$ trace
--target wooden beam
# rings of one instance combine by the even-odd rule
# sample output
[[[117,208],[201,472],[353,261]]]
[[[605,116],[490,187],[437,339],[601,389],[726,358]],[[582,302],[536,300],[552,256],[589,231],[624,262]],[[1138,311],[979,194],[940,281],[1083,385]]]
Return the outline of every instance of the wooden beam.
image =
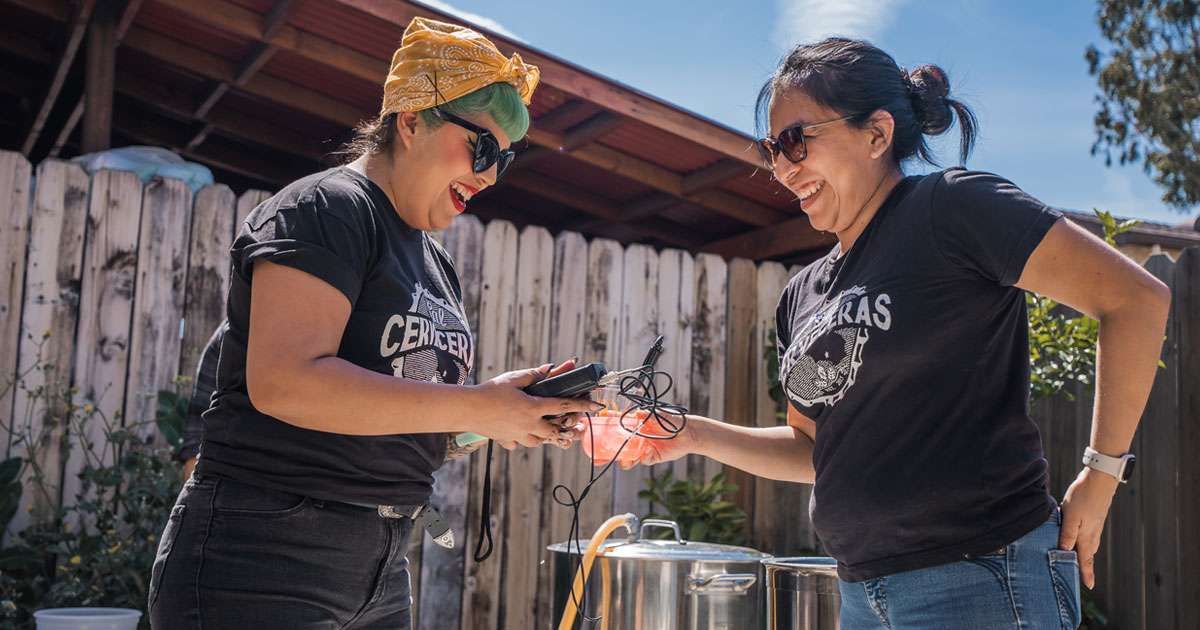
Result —
[[[722,159],[710,165],[687,174],[683,176],[682,191],[686,194],[692,194],[719,184],[722,182],[740,175],[748,175],[752,170],[743,162],[738,160]]]
[[[532,175],[527,172],[519,172],[506,177],[502,180],[505,184],[513,186],[551,200],[583,211],[609,221],[620,221],[621,206],[615,201],[601,197],[553,177]]]
[[[287,24],[276,26],[278,32],[275,36],[264,40],[281,48],[381,85],[388,72],[390,60],[381,60],[337,43],[299,30]],[[158,0],[159,4],[166,5],[199,19],[248,38],[261,39],[266,25],[266,17],[225,0]]]
[[[626,121],[623,117],[607,112],[601,112],[587,120],[568,129],[563,135],[561,146],[562,151],[572,152],[594,141],[616,129]]]
[[[57,58],[55,54],[45,48],[41,39],[30,37],[18,32],[8,31],[0,39],[0,50],[29,60],[41,65],[47,66],[53,64]]]
[[[72,112],[63,126],[52,147],[49,153],[49,157],[58,157],[62,149],[68,141],[75,128],[79,123],[84,112],[84,100],[82,97],[76,104]]]
[[[308,159],[318,160],[324,155],[316,141],[306,139],[295,132],[252,117],[231,111],[215,109],[202,121],[211,123],[218,129],[227,131],[256,143]],[[190,117],[193,111],[191,99],[168,87],[145,81],[127,72],[118,72],[116,88],[119,93],[183,117]]]
[[[587,100],[577,100],[566,103],[551,111],[544,114],[533,122],[535,126],[548,131],[552,131],[560,127],[569,127],[589,118],[602,110]]]
[[[651,193],[628,204],[622,209],[621,220],[625,222],[636,221],[650,217],[662,210],[679,203],[681,199],[665,193]],[[564,229],[580,231],[593,229],[602,220],[588,217],[582,217],[565,225]]]
[[[245,151],[232,150],[210,146],[204,150],[187,150],[182,147],[183,142],[177,130],[157,122],[134,116],[128,113],[118,111],[114,117],[114,126],[123,133],[140,141],[168,148],[192,160],[234,172],[246,176],[280,185],[284,185],[295,179],[299,174],[281,168],[273,161],[247,155]]]
[[[278,0],[275,4],[264,20],[262,31],[260,35],[261,38],[268,41],[276,37],[291,18],[301,7],[303,3],[302,0]]]
[[[756,167],[760,162],[752,138],[652,97],[570,64],[516,41],[476,26],[503,51],[516,50],[526,62],[539,66],[542,81],[569,94],[592,102],[614,113],[643,122],[711,149],[728,157]],[[415,3],[380,0],[334,0],[339,3],[403,28],[415,17],[420,16],[447,21],[462,21],[455,17]]]
[[[69,70],[74,61],[96,2],[96,0],[81,0],[70,20],[67,38],[43,100],[22,146],[22,152],[27,158],[33,148],[65,82]]]
[[[235,79],[236,69],[233,62],[203,50],[157,34],[150,30],[135,26],[129,30],[123,43],[128,48],[221,82],[232,83]],[[241,88],[251,94],[323,117],[350,127],[356,125],[368,113],[344,102],[290,82],[265,74],[257,74]]]
[[[715,211],[758,227],[765,227],[787,219],[787,215],[769,207],[718,191],[705,191],[689,194],[682,192],[683,177],[672,171],[602,145],[591,144],[572,152],[571,156],[673,195],[709,208]],[[530,141],[542,146],[555,148],[562,145],[561,137],[555,134],[531,128],[528,135]]]
[[[85,104],[86,92],[79,99],[54,144],[49,154],[50,157],[57,157],[82,118]],[[114,46],[119,43],[133,21],[141,5],[144,0],[127,0],[117,24]]]
[[[732,237],[711,242],[701,247],[702,251],[721,255],[726,258],[741,257],[757,260],[777,257],[790,253],[832,246],[836,241],[836,237],[831,234],[819,233],[812,228],[807,216],[799,216],[769,227],[756,230]]]
[[[215,129],[215,125],[211,123],[207,123],[184,145],[183,149],[189,151],[193,150],[207,139],[210,133]]]
[[[211,85],[202,101],[195,109],[192,115],[195,118],[204,118],[216,103],[230,88],[230,84],[226,82],[217,82]]]
[[[111,137],[116,48],[117,44],[116,35],[119,18],[116,0],[100,0],[95,8],[87,30],[86,66],[84,96],[83,127],[81,142],[81,152],[85,154],[110,149]]]

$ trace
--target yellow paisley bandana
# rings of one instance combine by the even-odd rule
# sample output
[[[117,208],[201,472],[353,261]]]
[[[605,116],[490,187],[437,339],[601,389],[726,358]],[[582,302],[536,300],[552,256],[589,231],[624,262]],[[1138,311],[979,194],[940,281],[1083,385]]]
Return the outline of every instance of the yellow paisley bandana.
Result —
[[[516,87],[524,103],[528,106],[540,76],[538,67],[524,63],[517,53],[506,59],[494,45],[478,32],[459,26],[418,17],[413,19],[403,34],[400,47],[394,54],[389,73],[384,85],[384,95],[380,118],[392,113],[424,110],[468,94],[493,83],[506,82]]]

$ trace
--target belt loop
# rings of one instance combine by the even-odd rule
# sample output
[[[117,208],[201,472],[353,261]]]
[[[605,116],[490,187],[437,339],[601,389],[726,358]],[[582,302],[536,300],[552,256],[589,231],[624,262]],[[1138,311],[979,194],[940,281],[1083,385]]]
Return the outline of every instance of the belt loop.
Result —
[[[318,509],[322,509],[326,506],[324,500],[318,499],[312,499],[312,506]]]

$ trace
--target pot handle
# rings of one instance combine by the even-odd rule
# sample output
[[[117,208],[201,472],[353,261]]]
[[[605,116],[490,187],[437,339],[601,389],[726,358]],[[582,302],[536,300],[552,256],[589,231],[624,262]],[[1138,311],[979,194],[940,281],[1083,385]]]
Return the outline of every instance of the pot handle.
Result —
[[[644,540],[646,528],[655,526],[671,528],[674,531],[677,542],[683,546],[687,543],[682,537],[680,528],[677,522],[663,519],[648,519],[641,522],[639,533],[639,538]]]
[[[688,574],[686,592],[689,594],[694,593],[715,593],[744,594],[757,580],[757,574],[718,574],[704,577],[700,577]]]

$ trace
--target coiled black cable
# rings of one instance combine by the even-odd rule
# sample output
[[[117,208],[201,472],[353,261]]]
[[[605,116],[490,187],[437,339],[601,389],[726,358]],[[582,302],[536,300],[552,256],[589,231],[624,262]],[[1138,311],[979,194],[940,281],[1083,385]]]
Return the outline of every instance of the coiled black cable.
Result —
[[[572,490],[563,484],[554,485],[551,496],[557,504],[572,509],[572,517],[567,543],[571,582],[571,596],[581,618],[594,626],[602,617],[588,617],[586,613],[588,578],[584,579],[582,586],[582,601],[575,595],[573,578],[583,560],[583,549],[579,536],[580,525],[579,518],[582,503],[598,480],[616,463],[621,452],[635,435],[646,439],[661,440],[675,439],[685,428],[687,407],[662,401],[673,387],[673,379],[669,373],[646,366],[635,373],[623,377],[617,382],[620,395],[631,401],[632,405],[621,414],[618,423],[628,434],[609,462],[602,467],[598,474],[595,462],[591,462],[589,480],[576,496]],[[648,416],[631,427],[626,424],[629,415],[637,411],[646,411]],[[591,423],[592,414],[588,413],[588,435],[583,438],[590,440],[591,453],[595,454],[595,438]],[[641,431],[653,419],[656,423],[662,434],[649,434]],[[665,386],[660,388],[656,379],[666,378]]]

